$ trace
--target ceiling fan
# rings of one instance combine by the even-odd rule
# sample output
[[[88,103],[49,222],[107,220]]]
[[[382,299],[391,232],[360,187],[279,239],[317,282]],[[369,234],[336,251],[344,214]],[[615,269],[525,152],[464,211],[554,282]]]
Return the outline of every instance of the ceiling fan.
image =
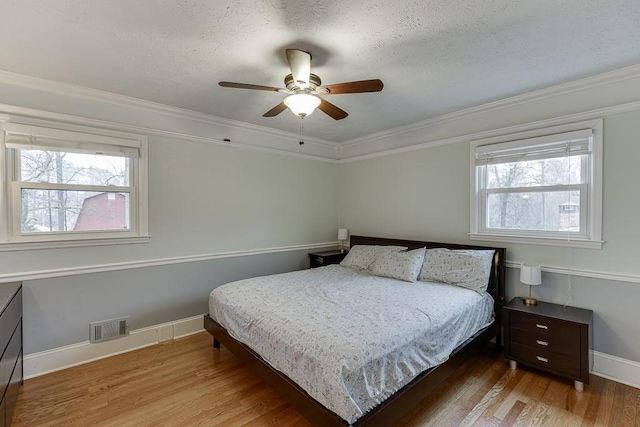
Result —
[[[341,120],[348,116],[346,112],[335,105],[323,99],[318,95],[348,94],[353,93],[380,92],[383,87],[382,81],[378,79],[365,80],[326,85],[322,85],[320,77],[310,72],[311,54],[302,50],[292,49],[286,49],[286,55],[291,71],[284,79],[285,88],[221,81],[219,85],[224,87],[281,92],[289,95],[279,104],[265,113],[262,117],[272,117],[276,116],[288,108],[296,115],[303,118],[309,115],[317,108],[334,119]]]

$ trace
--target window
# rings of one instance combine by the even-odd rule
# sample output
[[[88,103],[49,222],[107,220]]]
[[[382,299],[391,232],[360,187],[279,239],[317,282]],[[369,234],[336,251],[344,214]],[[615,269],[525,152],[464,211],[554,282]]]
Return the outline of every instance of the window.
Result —
[[[135,242],[148,240],[146,180],[146,137],[101,130],[84,128],[80,131],[3,122],[2,158],[6,170],[2,184],[0,250]]]
[[[601,248],[602,177],[602,120],[594,120],[491,139],[471,142],[471,239]]]

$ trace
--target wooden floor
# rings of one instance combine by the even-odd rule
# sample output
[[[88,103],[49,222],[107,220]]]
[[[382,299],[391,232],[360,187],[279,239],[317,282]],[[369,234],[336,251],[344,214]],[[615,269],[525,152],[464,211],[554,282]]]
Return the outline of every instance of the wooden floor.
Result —
[[[13,426],[310,426],[308,422],[225,349],[213,350],[209,333],[200,334],[28,380],[21,389]],[[640,390],[594,376],[582,394],[572,388],[572,382],[522,368],[512,372],[505,360],[490,350],[460,368],[453,379],[442,386],[404,419],[400,425],[413,427],[424,426],[640,426]]]

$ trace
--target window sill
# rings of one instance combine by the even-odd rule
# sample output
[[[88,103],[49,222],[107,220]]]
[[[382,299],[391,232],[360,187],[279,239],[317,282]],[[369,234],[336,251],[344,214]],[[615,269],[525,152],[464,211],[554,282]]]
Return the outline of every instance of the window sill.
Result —
[[[145,236],[110,238],[78,239],[39,241],[10,242],[0,243],[0,252],[27,250],[52,249],[76,247],[102,246],[128,244],[137,244],[148,243],[152,236]]]
[[[601,240],[581,240],[575,239],[571,240],[558,238],[524,236],[511,236],[491,234],[484,234],[470,233],[469,236],[470,240],[476,240],[511,243],[524,244],[544,245],[549,246],[557,246],[592,249],[602,249],[602,244],[605,242]]]

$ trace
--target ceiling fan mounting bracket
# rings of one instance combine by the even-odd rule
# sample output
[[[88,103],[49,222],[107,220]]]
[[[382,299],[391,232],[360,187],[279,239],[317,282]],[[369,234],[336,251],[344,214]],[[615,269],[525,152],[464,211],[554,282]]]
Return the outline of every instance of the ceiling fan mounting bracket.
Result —
[[[321,81],[320,77],[314,74],[310,73],[309,76],[309,83],[307,87],[301,87],[299,82],[295,81],[292,74],[285,75],[284,81],[285,87],[289,90],[293,92],[297,92],[303,90],[310,92],[316,91],[317,87],[321,86]]]

